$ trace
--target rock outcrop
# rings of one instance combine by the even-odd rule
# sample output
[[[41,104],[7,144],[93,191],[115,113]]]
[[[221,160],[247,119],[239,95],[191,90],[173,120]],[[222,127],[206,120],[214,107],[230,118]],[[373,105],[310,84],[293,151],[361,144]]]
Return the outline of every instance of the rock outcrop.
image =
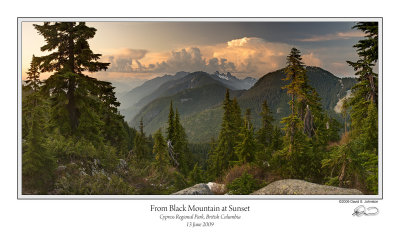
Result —
[[[214,193],[213,193],[208,185],[204,183],[200,183],[188,188],[184,189],[172,194],[173,195],[214,195]]]
[[[211,191],[214,195],[222,195],[227,193],[227,189],[225,185],[223,184],[219,184],[214,182],[210,182],[207,184]]]
[[[362,195],[362,192],[356,189],[349,189],[331,186],[317,184],[308,182],[301,180],[289,179],[285,179],[287,180],[282,180],[276,181],[261,189],[252,193],[251,195]]]

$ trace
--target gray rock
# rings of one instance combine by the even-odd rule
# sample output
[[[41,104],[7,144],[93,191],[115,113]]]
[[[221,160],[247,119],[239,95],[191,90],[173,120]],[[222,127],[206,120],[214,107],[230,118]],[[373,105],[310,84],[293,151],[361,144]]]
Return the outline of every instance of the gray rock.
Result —
[[[214,195],[219,195],[226,194],[227,190],[226,186],[224,185],[226,184],[220,184],[213,182],[209,182],[207,185],[211,191]]]
[[[356,189],[350,189],[331,186],[317,184],[308,182],[301,180],[289,179],[285,179],[287,180],[282,180],[276,181],[261,189],[252,193],[251,195],[362,195],[362,192]]]
[[[172,194],[173,195],[214,195],[212,191],[210,189],[208,185],[204,183],[200,183],[188,188],[184,189]]]

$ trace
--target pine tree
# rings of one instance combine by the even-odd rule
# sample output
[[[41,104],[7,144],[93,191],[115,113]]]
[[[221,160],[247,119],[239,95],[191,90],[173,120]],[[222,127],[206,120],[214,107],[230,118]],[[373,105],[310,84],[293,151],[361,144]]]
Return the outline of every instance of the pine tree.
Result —
[[[359,59],[355,62],[347,61],[349,65],[353,67],[358,77],[358,82],[352,89],[353,94],[349,101],[349,105],[351,106],[351,120],[353,134],[358,135],[362,134],[361,132],[364,128],[362,125],[364,121],[363,120],[367,118],[369,103],[373,102],[377,109],[378,105],[378,75],[372,71],[378,59],[378,22],[359,22],[352,28],[356,28],[362,31],[366,34],[365,39],[360,40],[354,47],[356,48]]]
[[[287,59],[287,66],[285,69],[286,77],[282,80],[289,81],[289,84],[285,85],[282,89],[286,89],[288,94],[291,98],[289,102],[291,113],[288,117],[282,119],[282,121],[285,125],[285,130],[286,134],[285,138],[288,145],[288,153],[290,157],[296,149],[293,149],[296,143],[295,135],[302,135],[298,133],[301,131],[302,125],[301,121],[303,120],[304,116],[304,110],[305,100],[306,94],[304,88],[306,80],[306,71],[304,67],[300,53],[300,51],[293,47]]]
[[[378,22],[359,22],[352,28],[355,28],[362,31],[366,34],[365,39],[360,40],[355,46],[357,53],[359,57],[359,60],[355,62],[347,61],[348,64],[353,67],[356,72],[356,75],[358,75],[359,84],[353,87],[354,96],[351,101],[354,105],[354,102],[361,101],[358,99],[370,100],[376,105],[378,105],[378,79],[377,74],[373,72],[373,68],[378,60]]]
[[[188,171],[191,166],[191,155],[188,146],[187,136],[183,127],[180,122],[180,116],[178,110],[176,109],[175,111],[174,128],[173,144],[175,152],[178,156],[179,169],[183,174],[187,175]]]
[[[35,56],[33,54],[31,62],[30,67],[27,73],[27,80],[25,81],[26,85],[23,86],[24,91],[28,94],[23,96],[22,109],[22,138],[25,139],[29,132],[28,122],[32,121],[34,108],[38,106],[41,96],[39,93],[42,83],[40,79],[39,80],[40,74],[38,64]]]
[[[238,159],[234,148],[238,140],[238,133],[240,132],[240,128],[238,129],[239,124],[238,123],[241,118],[240,115],[240,109],[239,105],[230,99],[229,89],[228,91],[227,89],[223,103],[223,107],[224,113],[221,128],[216,146],[214,150],[210,155],[210,173],[215,177],[221,176],[224,170],[228,169],[230,161],[237,161]]]
[[[239,135],[240,140],[235,147],[235,151],[238,156],[239,160],[242,164],[254,162],[256,153],[256,149],[257,145],[254,136],[254,129],[252,123],[251,125],[250,116],[250,109],[246,109],[246,114],[244,120],[244,124]]]
[[[282,149],[283,143],[282,137],[282,133],[281,129],[277,126],[274,126],[271,142],[271,150],[275,151],[278,150]]]
[[[42,83],[39,78],[40,76],[39,65],[36,57],[33,54],[32,58],[29,70],[28,69],[27,75],[26,86],[30,88],[33,92],[35,92],[39,91],[40,87],[42,84]]]
[[[231,116],[232,128],[232,135],[235,137],[236,135],[236,138],[234,138],[235,143],[236,142],[239,140],[237,137],[241,130],[242,127],[244,122],[242,117],[241,116],[241,110],[238,102],[236,98],[237,97],[234,97],[231,103],[231,108],[232,112]],[[234,158],[230,159],[233,160],[234,160]]]
[[[173,108],[172,101],[170,103],[170,108],[168,118],[167,136],[167,140],[171,140],[171,142],[174,138],[175,132],[174,133],[175,127],[175,123],[174,125],[175,120],[175,116]]]
[[[44,123],[46,122],[44,118],[43,107],[40,105],[34,108],[33,113],[32,120],[29,127],[30,130],[25,143],[26,146],[22,156],[22,165],[23,187],[23,191],[25,194],[25,189],[28,191],[35,191],[41,194],[47,194],[50,190],[54,182],[55,175],[56,159],[47,151],[46,144],[44,133],[43,134],[45,128]]]
[[[285,125],[284,130],[285,130],[284,143],[286,145],[279,153],[282,173],[288,177],[312,180],[317,177],[320,170],[320,158],[315,154],[326,138],[326,126],[324,122],[320,100],[317,93],[308,83],[306,72],[299,50],[293,48],[287,58],[287,66],[285,69],[286,77],[283,79],[290,82],[283,87],[291,98],[289,102],[291,112],[289,116],[282,119],[282,121]]]
[[[153,154],[155,155],[155,161],[156,167],[160,172],[164,172],[166,168],[168,165],[169,158],[168,157],[168,153],[167,144],[161,132],[161,129],[160,129],[155,133],[154,138]]]
[[[273,124],[274,119],[266,101],[264,101],[262,105],[262,113],[261,111],[262,122],[261,127],[257,133],[257,138],[259,143],[263,145],[264,149],[265,148],[270,146],[272,142],[273,132]]]
[[[134,150],[136,158],[135,159],[137,163],[141,165],[141,164],[150,159],[151,155],[151,148],[149,147],[148,140],[144,132],[144,129],[143,120],[141,119],[139,127],[139,132],[136,134],[134,144]]]
[[[44,38],[47,43],[40,49],[51,53],[40,57],[36,57],[41,72],[54,72],[45,82],[44,89],[51,95],[51,99],[53,103],[53,115],[52,119],[56,126],[60,126],[62,132],[66,134],[83,135],[90,137],[86,134],[94,133],[89,136],[101,142],[101,129],[105,125],[99,112],[102,108],[110,112],[117,113],[116,107],[120,104],[115,100],[115,94],[111,85],[109,82],[100,81],[83,74],[83,72],[95,72],[108,69],[109,63],[103,63],[98,61],[101,55],[93,53],[89,45],[88,40],[94,37],[96,29],[88,26],[83,22],[56,22],[54,23],[46,22],[42,25],[33,25]]]
[[[204,182],[204,177],[203,175],[204,173],[198,165],[198,163],[196,163],[192,170],[189,174],[189,184],[193,185],[196,184],[203,182]]]
[[[330,176],[333,181],[337,180],[340,187],[343,186],[357,187],[367,193],[377,194],[378,190],[378,105],[378,75],[372,71],[378,59],[378,22],[359,22],[353,28],[359,29],[365,33],[365,38],[360,40],[355,46],[359,59],[355,62],[347,61],[349,65],[353,67],[358,77],[357,82],[352,89],[352,94],[346,106],[350,109],[351,130],[349,132],[350,137],[342,139],[343,143],[333,148],[328,158],[324,160],[323,165],[330,168],[332,172]],[[346,110],[343,113],[345,118]]]
[[[38,70],[36,61],[34,55],[29,69],[27,79],[27,87],[29,87],[31,91],[29,95],[23,100],[23,130],[27,132],[23,137],[22,173],[23,179],[23,193],[34,192],[34,193],[47,194],[54,183],[56,160],[48,151],[46,147],[46,137],[47,127],[45,124],[47,121],[47,106],[40,92],[41,82],[39,78],[40,74]]]

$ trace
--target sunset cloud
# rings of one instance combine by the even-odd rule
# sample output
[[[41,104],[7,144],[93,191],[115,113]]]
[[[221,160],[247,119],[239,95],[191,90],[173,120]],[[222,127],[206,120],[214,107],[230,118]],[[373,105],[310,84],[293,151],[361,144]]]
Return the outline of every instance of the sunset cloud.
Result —
[[[133,63],[138,61],[143,58],[144,58],[148,51],[147,50],[139,49],[133,49],[126,48],[116,51],[113,55],[105,56],[106,57],[107,57],[106,61],[110,63],[110,66],[108,70],[110,72],[129,72],[127,73],[134,72],[134,71],[132,67]]]
[[[108,56],[108,60],[111,64],[108,73],[119,73],[110,76],[121,77],[125,73],[141,77],[146,77],[164,74],[173,74],[180,71],[192,72],[197,71],[204,71],[210,73],[217,71],[222,72],[230,72],[239,77],[251,76],[257,78],[262,76],[269,72],[282,68],[286,65],[286,58],[293,46],[284,43],[270,42],[260,38],[254,37],[244,37],[230,40],[224,43],[180,48],[165,52],[153,52],[145,50],[121,49],[114,54]],[[310,51],[306,51],[302,56],[305,65],[310,66],[317,66],[321,67],[329,64],[324,64],[317,53]],[[355,34],[345,34],[348,36],[355,36]]]
[[[289,45],[281,43],[274,43],[268,42],[260,38],[251,38],[245,37],[243,38],[235,39],[219,44],[176,49],[169,52],[149,52],[145,50],[123,50],[115,55],[108,56],[111,66],[108,72],[133,73],[138,74],[149,73],[160,74],[171,73],[175,73],[179,71],[185,71],[189,72],[202,71],[213,73],[216,71],[223,72],[230,72],[239,76],[248,76],[259,77],[270,71],[284,67],[286,57],[291,48]],[[318,62],[316,58],[311,57],[314,65]]]

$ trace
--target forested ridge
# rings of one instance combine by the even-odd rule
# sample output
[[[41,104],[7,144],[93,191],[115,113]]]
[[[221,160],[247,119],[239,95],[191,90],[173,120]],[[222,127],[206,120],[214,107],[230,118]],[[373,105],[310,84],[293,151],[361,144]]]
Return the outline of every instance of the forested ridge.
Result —
[[[285,68],[276,72],[284,74],[281,90],[285,93],[285,101],[289,111],[278,118],[272,113],[268,94],[255,96],[264,98],[256,114],[249,108],[256,104],[249,99],[239,99],[228,89],[222,89],[212,80],[208,81],[196,76],[198,82],[206,82],[209,86],[206,96],[215,92],[223,99],[222,106],[211,106],[222,113],[218,116],[221,120],[217,136],[204,143],[189,142],[187,133],[180,114],[190,112],[183,104],[176,104],[172,99],[165,98],[156,104],[165,106],[165,111],[158,113],[158,118],[166,119],[165,127],[148,134],[144,131],[146,120],[140,117],[137,129],[130,127],[118,110],[119,105],[112,84],[92,77],[97,71],[106,71],[110,64],[100,62],[101,54],[93,53],[88,42],[96,33],[96,29],[88,26],[83,22],[48,22],[35,26],[35,30],[46,40],[40,50],[48,54],[38,57],[33,54],[27,77],[22,89],[22,194],[77,195],[116,194],[169,194],[198,183],[214,181],[226,185],[226,192],[230,194],[248,194],[274,181],[287,178],[304,180],[316,183],[358,189],[365,194],[378,194],[378,77],[373,68],[378,60],[378,24],[373,22],[358,22],[354,27],[367,35],[354,46],[359,58],[356,62],[348,61],[349,66],[354,68],[357,81],[352,88],[352,95],[344,99],[340,112],[341,123],[324,108],[334,104],[321,99],[320,95],[310,83],[306,67],[302,60],[301,52],[295,48],[290,51]],[[51,71],[51,76],[44,80],[40,79],[40,74]],[[200,95],[204,90],[194,89],[186,92]],[[343,79],[343,86],[354,84]],[[208,112],[200,112],[204,117]]]

